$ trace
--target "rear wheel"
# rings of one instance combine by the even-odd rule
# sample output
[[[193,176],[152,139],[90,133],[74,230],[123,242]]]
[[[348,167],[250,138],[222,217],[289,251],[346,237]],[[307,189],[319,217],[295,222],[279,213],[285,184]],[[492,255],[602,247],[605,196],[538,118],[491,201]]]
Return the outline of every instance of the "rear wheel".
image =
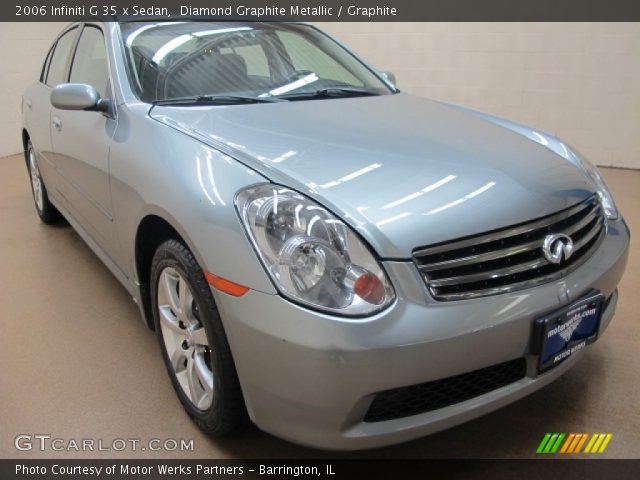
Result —
[[[30,139],[27,144],[26,154],[31,182],[31,187],[36,210],[41,220],[46,224],[54,224],[59,222],[62,216],[49,200],[46,188],[42,179],[35,152]]]
[[[198,426],[208,434],[222,435],[234,429],[245,417],[244,403],[227,339],[210,288],[205,279],[202,271],[191,252],[177,240],[169,240],[161,245],[154,255],[151,272],[153,309],[155,328],[165,364],[175,390],[184,408]]]

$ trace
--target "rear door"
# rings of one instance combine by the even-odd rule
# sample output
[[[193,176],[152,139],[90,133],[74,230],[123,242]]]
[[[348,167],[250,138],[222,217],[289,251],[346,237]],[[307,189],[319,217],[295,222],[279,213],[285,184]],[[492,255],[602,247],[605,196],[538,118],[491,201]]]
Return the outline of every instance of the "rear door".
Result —
[[[28,88],[23,97],[23,109],[26,127],[37,156],[39,168],[50,196],[60,200],[59,190],[59,180],[56,161],[52,151],[51,134],[51,111],[50,94],[53,86],[65,82],[72,51],[79,31],[78,26],[74,26],[60,35],[51,48],[43,66],[39,81]]]
[[[109,149],[117,124],[115,115],[89,111],[64,111],[52,107],[52,145],[61,175],[63,194],[68,200],[70,212],[94,240],[108,253],[113,254],[116,248],[109,180]],[[84,25],[71,62],[68,78],[69,83],[80,83],[92,85],[103,98],[112,98],[106,45],[103,31],[97,25]]]

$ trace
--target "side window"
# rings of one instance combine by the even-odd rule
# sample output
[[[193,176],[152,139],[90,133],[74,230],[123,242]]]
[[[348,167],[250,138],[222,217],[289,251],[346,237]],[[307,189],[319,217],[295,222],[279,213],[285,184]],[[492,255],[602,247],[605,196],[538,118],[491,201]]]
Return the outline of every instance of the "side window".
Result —
[[[77,28],[73,28],[58,39],[50,61],[49,67],[47,75],[46,84],[50,86],[54,86],[67,81],[66,74],[66,70],[67,64],[77,31]]]
[[[109,76],[105,44],[103,35],[100,29],[96,27],[86,26],[81,35],[71,69],[70,78],[70,82],[75,83],[82,83],[91,85],[96,89],[102,98],[108,97]]]
[[[341,64],[305,39],[301,36],[290,32],[279,31],[277,34],[285,48],[293,64],[293,67],[298,71],[312,70],[320,77],[324,79],[328,79],[354,86],[360,86],[364,85],[354,75]]]

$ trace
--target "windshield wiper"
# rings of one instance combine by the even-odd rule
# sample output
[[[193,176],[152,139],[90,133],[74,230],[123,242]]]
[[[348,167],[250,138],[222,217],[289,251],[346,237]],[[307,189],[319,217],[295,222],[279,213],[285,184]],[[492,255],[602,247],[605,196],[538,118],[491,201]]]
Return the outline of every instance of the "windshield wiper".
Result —
[[[190,106],[213,105],[227,105],[240,104],[263,103],[268,103],[281,102],[286,100],[272,97],[256,97],[233,95],[200,95],[198,96],[184,97],[156,100],[151,103],[155,106]]]
[[[330,87],[322,89],[306,92],[295,92],[278,95],[276,98],[291,100],[317,99],[330,98],[349,97],[372,96],[376,96],[380,95],[377,91],[358,88],[340,87]]]

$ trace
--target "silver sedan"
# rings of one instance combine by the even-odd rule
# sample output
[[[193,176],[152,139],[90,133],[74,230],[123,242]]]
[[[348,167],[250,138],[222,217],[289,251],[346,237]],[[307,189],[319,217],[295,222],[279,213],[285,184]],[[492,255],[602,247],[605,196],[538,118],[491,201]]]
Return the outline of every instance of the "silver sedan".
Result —
[[[607,329],[617,304],[617,288],[627,260],[629,232],[599,171],[567,144],[549,134],[479,112],[399,92],[392,74],[377,71],[344,47],[312,26],[292,23],[124,22],[84,22],[69,25],[50,48],[39,79],[24,92],[22,137],[37,213],[45,224],[67,219],[138,303],[143,320],[156,332],[171,381],[186,411],[199,427],[210,434],[223,435],[248,416],[261,429],[298,443],[326,449],[361,449],[401,442],[459,424],[521,398],[563,375]]]

